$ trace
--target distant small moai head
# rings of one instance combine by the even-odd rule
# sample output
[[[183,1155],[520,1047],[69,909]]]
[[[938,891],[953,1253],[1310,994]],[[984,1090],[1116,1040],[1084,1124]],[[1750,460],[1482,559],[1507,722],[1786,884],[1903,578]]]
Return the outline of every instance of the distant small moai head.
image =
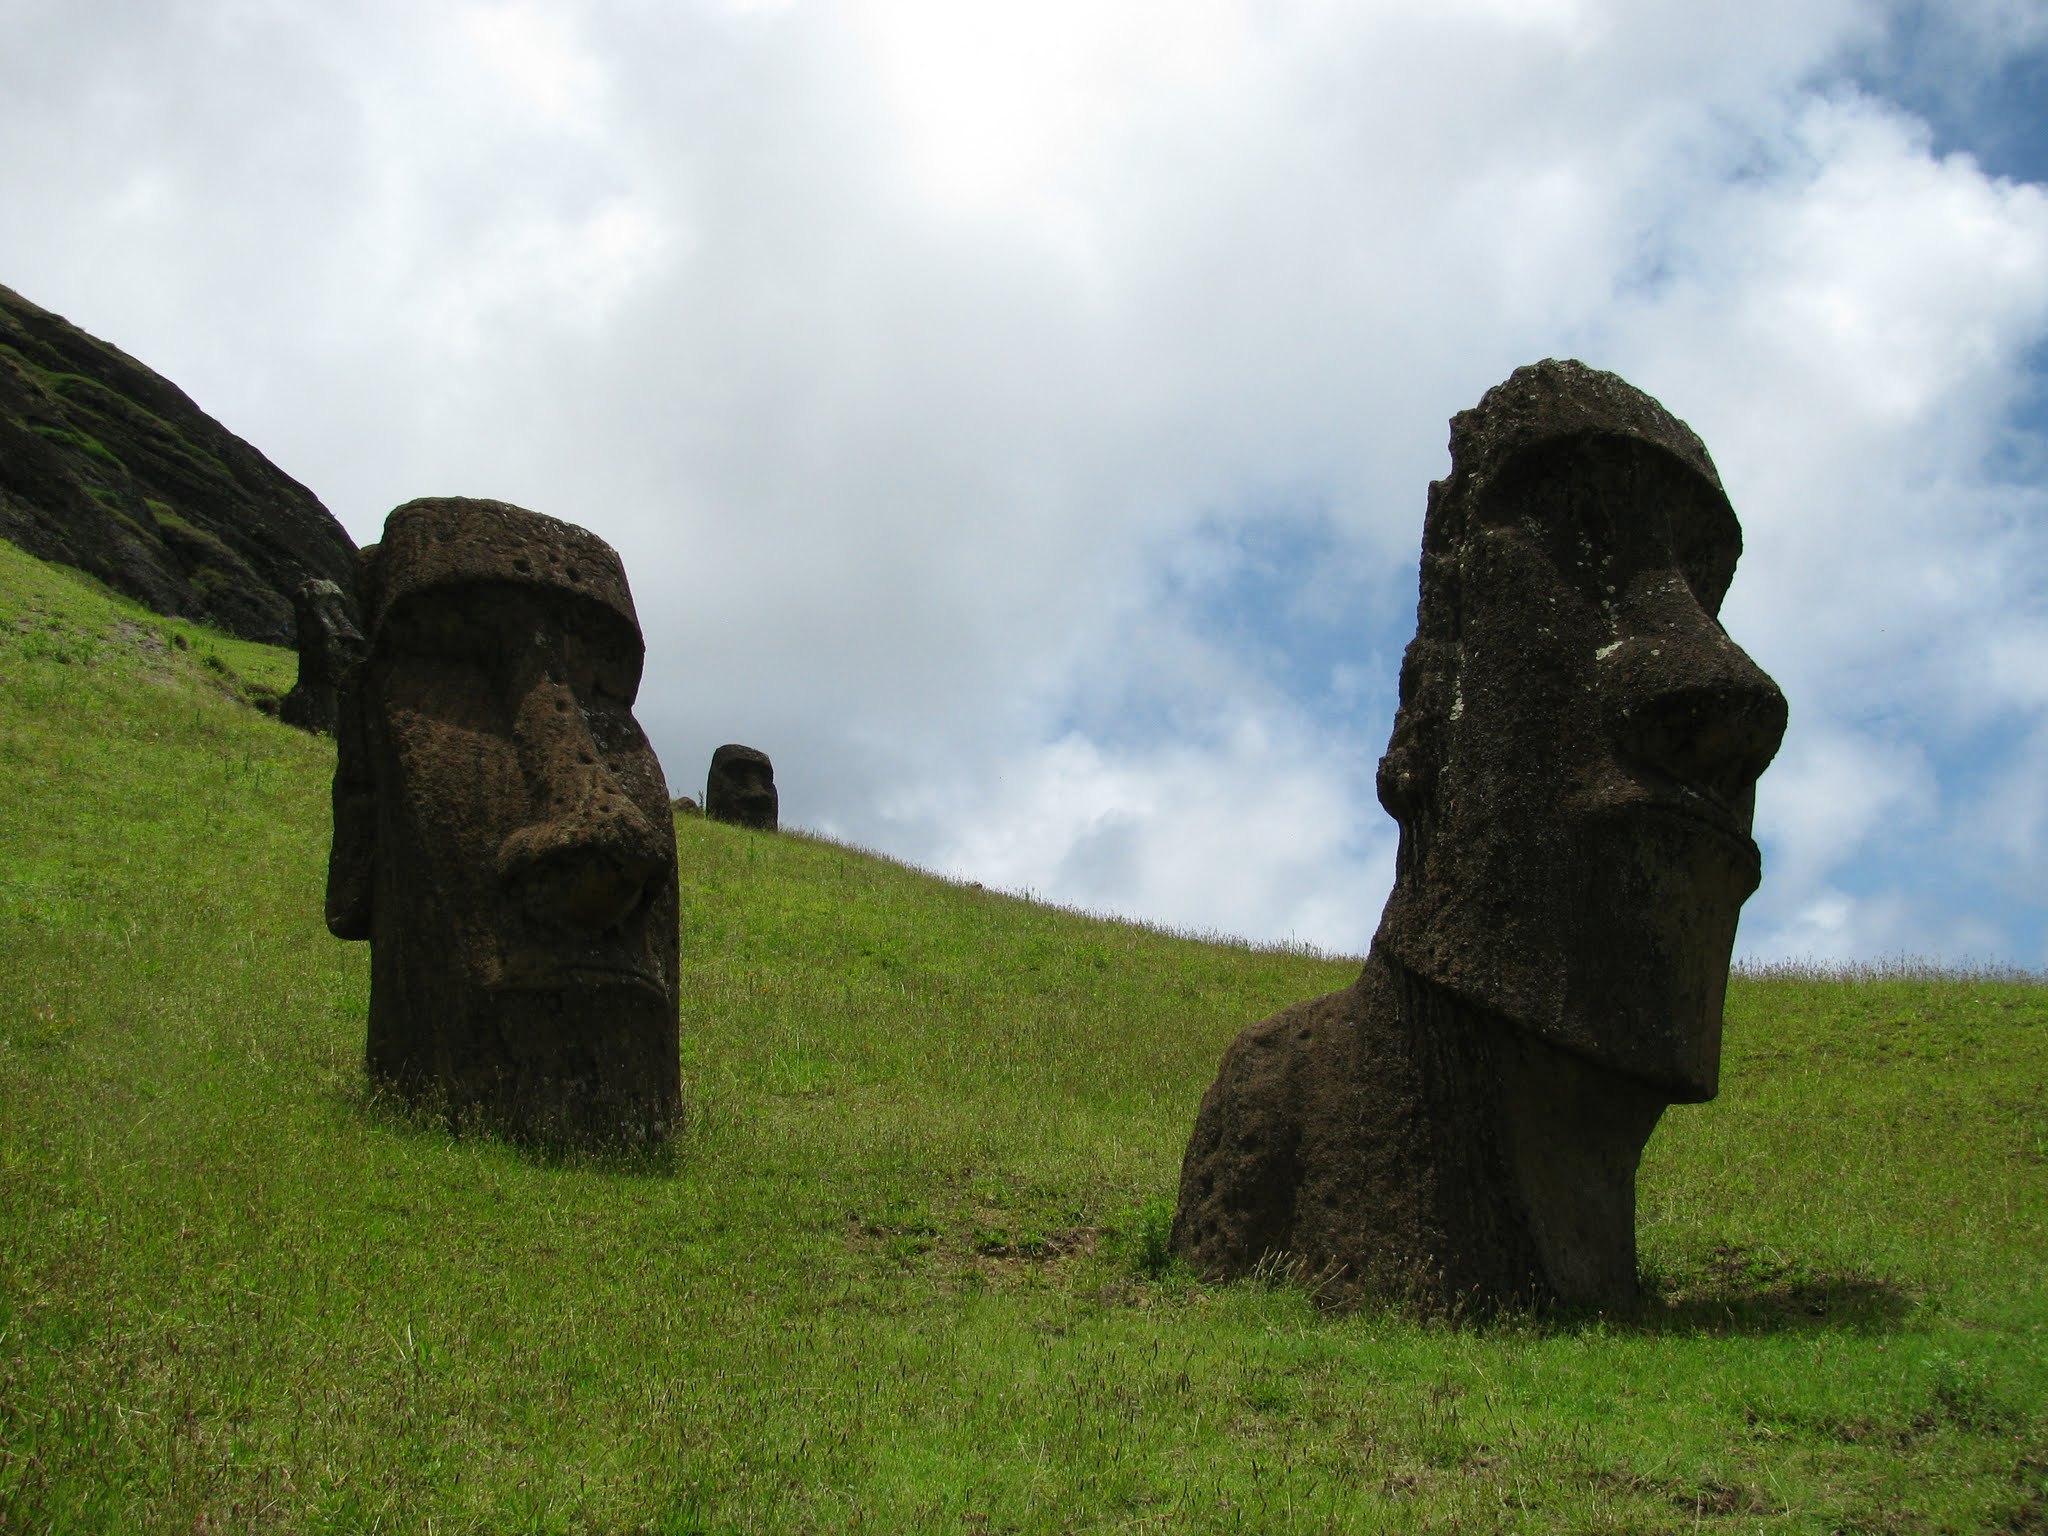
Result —
[[[296,682],[279,707],[279,717],[285,723],[314,733],[333,734],[337,724],[340,693],[347,687],[363,657],[365,643],[353,616],[349,597],[338,584],[326,579],[311,579],[299,585],[294,595],[296,643],[299,667]]]
[[[714,750],[706,785],[705,814],[712,819],[762,830],[777,830],[779,815],[778,796],[768,755],[754,748],[730,743]]]
[[[337,937],[371,941],[372,973],[367,1062],[371,1077],[410,1098],[522,1137],[604,1142],[665,1136],[679,1115],[677,867],[669,800],[660,765],[632,713],[645,649],[623,569],[615,551],[587,530],[498,501],[431,497],[392,511],[382,541],[359,555],[368,651],[341,713],[326,921]]]
[[[1424,529],[1417,633],[1403,660],[1396,727],[1377,776],[1381,801],[1402,827],[1395,884],[1380,937],[1407,971],[1680,1103],[1711,1099],[1717,1089],[1723,997],[1739,908],[1760,882],[1760,859],[1750,835],[1756,781],[1775,754],[1787,722],[1784,696],[1717,622],[1741,549],[1741,530],[1706,450],[1689,428],[1623,379],[1576,362],[1550,360],[1520,369],[1452,421],[1452,475],[1432,485]]]

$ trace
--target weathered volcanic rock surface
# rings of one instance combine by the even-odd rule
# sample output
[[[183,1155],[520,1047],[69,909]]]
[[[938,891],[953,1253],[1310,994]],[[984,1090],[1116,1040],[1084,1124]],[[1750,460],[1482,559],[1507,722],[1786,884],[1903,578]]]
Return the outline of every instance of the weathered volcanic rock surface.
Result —
[[[124,353],[0,286],[0,534],[40,558],[76,567],[161,613],[204,620],[245,638],[286,645],[295,639],[293,594],[309,579],[327,579],[352,592],[355,548],[345,531],[313,494],[203,412],[178,387]]]
[[[380,541],[361,558],[367,653],[340,701],[327,922],[335,936],[372,945],[366,1063],[371,1077],[424,1108],[493,1125],[520,1139],[609,1143],[665,1138],[680,1116],[678,850],[665,776],[632,711],[645,645],[620,557],[590,531],[500,501],[426,497],[392,511]]]
[[[1741,550],[1741,529],[1703,442],[1659,403],[1614,374],[1555,358],[1520,369],[1451,422],[1451,476],[1430,486],[1421,549],[1416,635],[1403,657],[1394,730],[1376,779],[1382,805],[1401,825],[1394,885],[1361,976],[1349,989],[1292,1006],[1239,1033],[1202,1102],[1185,1159],[1172,1247],[1208,1276],[1293,1272],[1331,1300],[1378,1291],[1445,1314],[1523,1305],[1626,1306],[1638,1297],[1634,1186],[1642,1149],[1668,1104],[1706,1102],[1718,1093],[1724,996],[1739,910],[1762,876],[1752,829],[1755,784],[1780,746],[1788,714],[1783,693],[1730,639],[1718,616]]]
[[[715,749],[707,778],[704,814],[711,819],[767,831],[777,830],[779,822],[779,795],[774,782],[772,762],[766,753],[754,748],[730,743]]]
[[[304,582],[295,595],[295,612],[300,669],[294,686],[281,702],[278,713],[283,722],[314,733],[335,734],[339,718],[340,696],[351,683],[365,653],[366,643],[352,617],[353,602],[339,585],[319,578]]]

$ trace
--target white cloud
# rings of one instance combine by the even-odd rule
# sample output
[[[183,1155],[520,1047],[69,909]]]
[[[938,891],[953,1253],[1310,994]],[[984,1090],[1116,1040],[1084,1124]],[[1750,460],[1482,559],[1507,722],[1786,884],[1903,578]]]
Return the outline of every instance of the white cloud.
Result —
[[[1981,790],[1956,809],[1957,862],[1982,872],[2009,899],[2036,900],[2048,863],[2048,713],[2044,713],[2008,750],[2000,755]]]
[[[1746,917],[1741,949],[1746,957],[1759,962],[1824,963],[1903,961],[1967,966],[1989,962],[2038,966],[2045,956],[2013,953],[2008,935],[1996,925],[1967,914],[1947,914],[1896,889],[1869,896],[1855,896],[1830,888],[1816,893],[1779,925],[1751,935],[1754,924]]]
[[[1830,872],[1872,842],[1896,843],[1902,832],[1925,823],[1936,810],[1938,795],[1934,774],[1917,746],[1819,724],[1791,738],[1759,786],[1756,833],[1768,849],[1766,876],[1779,901],[1797,900],[1825,884]]]
[[[574,29],[565,23],[559,10],[545,9],[526,0],[509,3],[469,5],[460,12],[458,26],[492,76],[521,110],[536,113],[556,125],[586,123],[603,89],[605,72]]]
[[[1575,353],[1626,373],[1703,432],[1745,521],[1749,548],[1725,618],[1788,691],[1794,727],[1763,792],[1770,875],[1754,928],[1860,945],[1890,931],[1841,871],[1900,817],[1936,838],[1960,825],[1941,742],[2040,710],[2048,527],[2041,455],[2016,475],[2009,415],[2038,378],[2048,323],[2048,198],[1949,157],[1902,111],[1827,79],[1892,36],[1876,1],[1398,6],[1109,3],[415,7],[369,0],[336,9],[135,4],[118,30],[61,5],[26,6],[0,80],[0,205],[16,212],[5,281],[156,365],[327,499],[360,540],[413,494],[495,494],[592,525],[625,552],[651,641],[643,713],[680,789],[729,738],[771,750],[790,816],[971,877],[1175,923],[1356,947],[1376,918],[1390,832],[1369,792],[1413,595],[1425,482],[1445,469],[1446,420],[1522,361]],[[1232,637],[1204,633],[1200,593],[1224,589],[1256,549],[1232,531],[1281,517],[1326,539],[1298,603]],[[1341,733],[1312,729],[1284,665],[1292,620],[1351,612],[1357,653],[1298,668],[1361,712]],[[1979,0],[1958,39],[1990,59],[2031,25],[2004,0]]]
[[[891,820],[944,827],[929,862],[943,872],[1096,910],[1140,915],[1163,925],[1312,944],[1337,953],[1363,954],[1393,870],[1394,828],[1353,779],[1332,772],[1300,739],[1276,734],[1270,722],[1244,717],[1219,742],[1117,751],[1071,735],[1006,761],[999,776],[933,805],[924,786],[909,789],[884,809]]]

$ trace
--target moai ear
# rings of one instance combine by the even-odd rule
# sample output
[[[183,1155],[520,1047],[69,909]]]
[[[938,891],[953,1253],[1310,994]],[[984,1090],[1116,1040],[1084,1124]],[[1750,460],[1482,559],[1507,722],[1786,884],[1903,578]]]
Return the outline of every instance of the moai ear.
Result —
[[[365,645],[348,657],[335,681],[337,762],[332,791],[332,839],[325,905],[326,924],[334,937],[365,941],[371,934],[376,812],[376,800],[360,695]],[[377,545],[358,551],[358,595],[362,608],[365,634],[370,630],[377,571]]]
[[[365,772],[366,744],[355,690],[351,688],[340,702],[337,735],[338,757],[332,795],[333,830],[325,905],[326,926],[336,938],[366,941],[371,935],[376,809],[374,787]]]

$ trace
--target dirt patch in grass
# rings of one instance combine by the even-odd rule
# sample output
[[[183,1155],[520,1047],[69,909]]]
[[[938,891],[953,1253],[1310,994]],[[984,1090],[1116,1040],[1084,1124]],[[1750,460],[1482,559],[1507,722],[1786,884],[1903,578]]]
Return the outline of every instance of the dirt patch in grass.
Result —
[[[1785,1510],[1754,1486],[1707,1480],[1694,1489],[1676,1488],[1667,1496],[1674,1506],[1695,1516],[1764,1516],[1782,1514]]]

